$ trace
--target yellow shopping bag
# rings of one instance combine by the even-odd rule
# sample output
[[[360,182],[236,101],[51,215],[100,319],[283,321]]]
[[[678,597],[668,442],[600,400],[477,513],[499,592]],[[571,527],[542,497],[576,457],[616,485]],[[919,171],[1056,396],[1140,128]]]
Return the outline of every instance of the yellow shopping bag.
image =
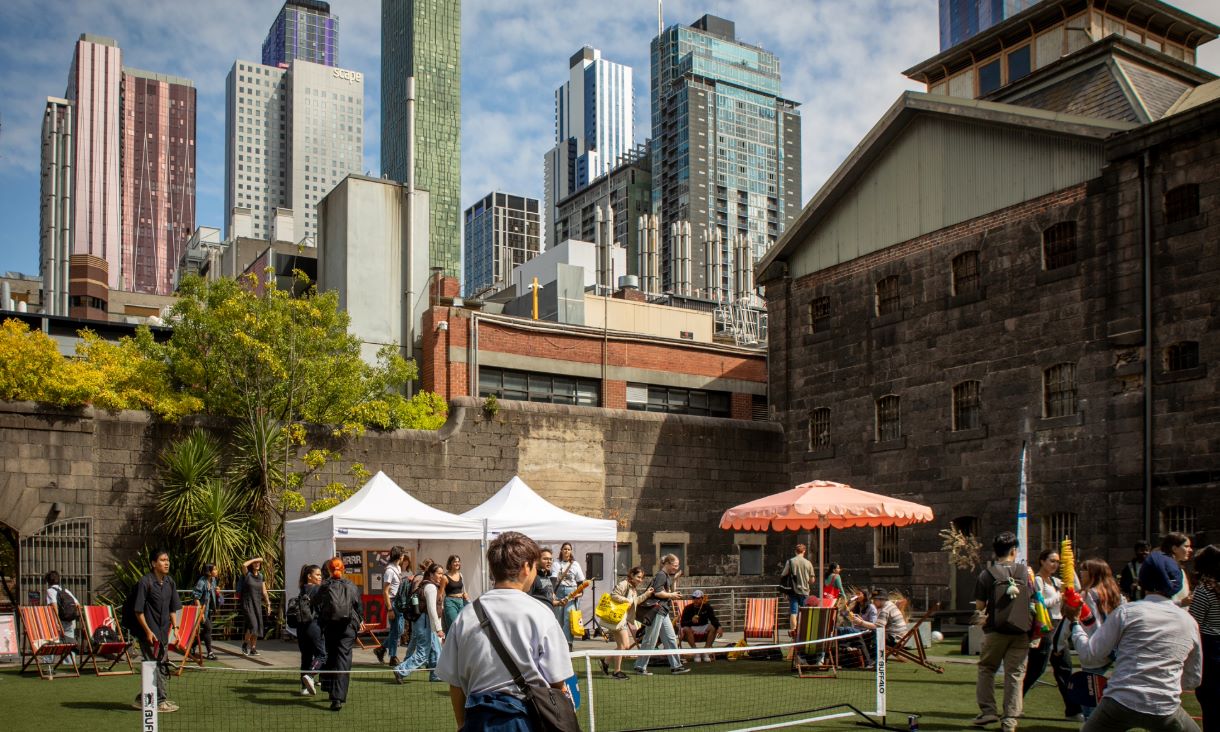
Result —
[[[583,626],[583,619],[582,612],[578,609],[570,609],[568,616],[570,631],[573,638],[583,638],[585,634],[585,630]]]
[[[614,601],[610,593],[604,593],[600,598],[595,611],[595,616],[603,620],[612,625],[616,625],[622,621],[631,605],[629,602],[618,602]]]

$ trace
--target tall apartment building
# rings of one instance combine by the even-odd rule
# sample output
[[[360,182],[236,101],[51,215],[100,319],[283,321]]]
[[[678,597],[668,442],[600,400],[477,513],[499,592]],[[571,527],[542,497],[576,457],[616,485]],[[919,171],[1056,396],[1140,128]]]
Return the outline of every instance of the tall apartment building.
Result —
[[[552,223],[558,219],[557,203],[571,196],[624,162],[633,149],[634,105],[632,68],[602,59],[599,50],[586,46],[571,57],[569,63],[569,79],[555,91],[555,147],[546,153],[544,161],[546,232],[546,246],[552,246],[564,240],[556,237]]]
[[[943,51],[962,42],[1035,4],[1038,0],[939,0],[940,51]]]
[[[751,260],[758,261],[800,212],[801,178],[800,121],[796,103],[781,97],[780,59],[764,49],[737,41],[733,22],[707,14],[690,26],[673,25],[651,41],[652,164],[652,207],[659,224],[662,289],[696,295],[733,292],[735,269],[749,270],[752,263],[739,256],[741,236],[747,240]],[[707,243],[721,248],[714,282],[708,282]],[[674,228],[690,226],[689,251],[680,251]]]
[[[461,3],[455,0],[382,0],[381,89],[381,174],[401,183],[407,182],[408,150],[416,143],[413,185],[430,192],[430,262],[452,276],[459,276],[462,244],[459,234],[461,145],[461,28]],[[407,78],[415,76],[415,141],[407,139]]]
[[[196,208],[196,91],[189,80],[124,67],[121,86],[122,132],[120,145],[122,190],[121,205],[122,217],[121,290],[163,295],[171,295],[175,287],[175,271],[184,248],[194,229]]]
[[[226,79],[225,236],[232,236],[234,207],[250,209],[254,238],[269,238],[277,209],[292,209],[292,242],[315,237],[317,228],[316,203],[347,174],[361,172],[363,159],[363,73],[294,59],[286,69],[238,60]],[[289,235],[281,231],[277,235],[282,239]]]
[[[651,213],[652,169],[646,146],[638,146],[624,158],[623,162],[575,193],[557,202],[554,217],[546,220],[546,229],[556,246],[568,240],[595,241],[598,209],[605,218],[608,211],[613,213],[613,241],[626,249],[626,268],[616,274],[638,274],[639,242],[640,229],[638,225],[640,217]]]
[[[539,254],[541,250],[540,203],[535,199],[493,191],[464,211],[464,247],[464,293],[468,296],[493,288],[497,290],[506,287],[513,269]]]
[[[274,20],[262,45],[262,65],[277,66],[299,59],[326,66],[338,66],[338,18],[331,15],[329,3],[318,0],[287,0]]]
[[[73,105],[65,98],[47,97],[41,133],[40,196],[40,269],[44,312],[51,315],[67,315],[69,311],[69,263],[72,251],[73,177]]]

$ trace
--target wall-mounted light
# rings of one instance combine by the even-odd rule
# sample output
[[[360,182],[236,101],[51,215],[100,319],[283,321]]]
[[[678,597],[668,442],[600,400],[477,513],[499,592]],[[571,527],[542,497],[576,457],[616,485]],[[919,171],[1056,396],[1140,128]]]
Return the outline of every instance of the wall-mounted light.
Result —
[[[449,326],[448,321],[441,321],[436,324],[436,331],[447,331]]]

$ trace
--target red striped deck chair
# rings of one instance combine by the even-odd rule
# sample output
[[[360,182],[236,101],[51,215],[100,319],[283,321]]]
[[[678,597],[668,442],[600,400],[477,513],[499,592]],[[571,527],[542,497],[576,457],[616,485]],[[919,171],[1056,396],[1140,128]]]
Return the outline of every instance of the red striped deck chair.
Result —
[[[134,666],[130,657],[131,642],[125,640],[122,630],[115,620],[112,607],[107,605],[82,606],[82,619],[85,638],[84,642],[85,656],[81,664],[91,663],[97,676],[130,674],[134,673]],[[98,638],[98,630],[106,627],[110,631],[103,631],[102,635],[107,637],[112,630],[114,640]],[[127,669],[115,669],[121,662],[126,662]],[[105,661],[110,663],[103,668]]]
[[[833,637],[836,631],[837,611],[836,607],[805,606],[800,608],[796,632],[796,642],[810,644],[795,646],[792,656],[792,665],[799,678],[832,678],[837,676],[838,660],[838,643],[810,643]]]
[[[33,663],[41,678],[49,680],[55,678],[55,671],[61,666],[70,667],[72,672],[68,676],[79,677],[80,673],[74,656],[78,649],[74,642],[64,640],[62,628],[55,606],[50,605],[20,606],[22,644],[21,648],[22,660],[22,674]]]
[[[168,650],[182,654],[183,658],[176,670],[176,675],[181,676],[187,664],[193,662],[202,667],[204,663],[203,655],[198,650],[197,635],[203,616],[202,610],[197,604],[182,605],[176,629],[171,629]]]
[[[761,639],[769,640],[773,643],[778,643],[778,624],[779,598],[773,597],[769,598],[746,598],[744,636],[744,640]]]

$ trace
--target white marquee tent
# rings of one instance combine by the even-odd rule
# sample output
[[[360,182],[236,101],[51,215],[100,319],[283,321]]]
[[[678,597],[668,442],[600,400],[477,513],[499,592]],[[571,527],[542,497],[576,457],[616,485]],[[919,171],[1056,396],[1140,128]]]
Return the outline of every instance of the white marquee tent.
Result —
[[[443,563],[450,554],[462,556],[464,575],[473,597],[483,591],[484,563],[482,546],[485,536],[485,526],[483,520],[455,515],[432,507],[411,496],[382,472],[378,472],[357,492],[338,506],[317,515],[285,522],[285,575],[290,588],[294,589],[298,570],[305,564],[320,564],[337,553],[358,554],[363,558],[362,566],[367,572],[369,552],[384,552],[394,545],[402,545],[412,550],[416,558],[429,558]],[[366,594],[380,593],[380,572],[369,576],[362,590]]]
[[[462,514],[460,518],[486,522],[488,541],[504,531],[518,531],[532,538],[544,547],[552,549],[557,561],[560,545],[566,541],[572,543],[574,555],[588,576],[587,558],[589,554],[601,554],[604,578],[598,581],[597,594],[612,588],[614,580],[615,549],[617,538],[617,524],[614,520],[592,518],[569,512],[552,504],[539,495],[519,477],[515,476],[482,505]],[[586,620],[593,618],[593,605],[597,599],[590,588],[581,599],[581,610]]]

